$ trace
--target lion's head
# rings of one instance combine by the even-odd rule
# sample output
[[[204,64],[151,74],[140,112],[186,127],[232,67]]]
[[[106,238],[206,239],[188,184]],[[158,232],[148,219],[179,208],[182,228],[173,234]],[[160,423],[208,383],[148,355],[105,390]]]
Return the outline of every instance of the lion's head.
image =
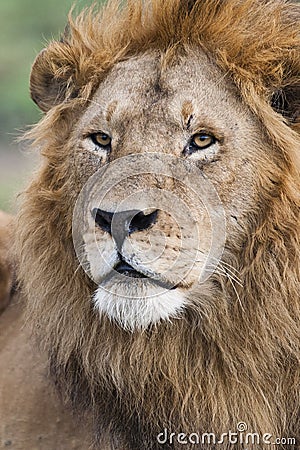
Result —
[[[60,42],[52,42],[36,59],[31,76],[31,96],[46,114],[30,134],[44,155],[44,166],[26,193],[19,220],[19,247],[21,255],[21,275],[28,297],[28,316],[48,352],[57,381],[75,401],[92,402],[107,425],[114,423],[123,437],[129,423],[141,437],[127,437],[132,448],[155,448],[148,434],[163,424],[194,427],[220,432],[244,419],[258,431],[283,433],[288,414],[296,415],[297,406],[291,391],[300,374],[291,368],[299,358],[299,41],[298,29],[299,6],[279,0],[266,1],[154,0],[129,2],[120,9],[116,0],[99,13],[89,10],[71,22]],[[290,431],[296,433],[298,420],[290,418]],[[281,381],[289,371],[289,380]]]

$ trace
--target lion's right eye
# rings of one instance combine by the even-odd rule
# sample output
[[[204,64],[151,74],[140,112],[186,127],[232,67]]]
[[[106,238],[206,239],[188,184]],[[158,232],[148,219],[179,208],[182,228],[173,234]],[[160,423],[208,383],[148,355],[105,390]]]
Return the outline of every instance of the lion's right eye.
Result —
[[[108,148],[111,144],[111,137],[107,134],[102,132],[98,132],[90,135],[90,137],[92,141],[96,146],[104,148]]]

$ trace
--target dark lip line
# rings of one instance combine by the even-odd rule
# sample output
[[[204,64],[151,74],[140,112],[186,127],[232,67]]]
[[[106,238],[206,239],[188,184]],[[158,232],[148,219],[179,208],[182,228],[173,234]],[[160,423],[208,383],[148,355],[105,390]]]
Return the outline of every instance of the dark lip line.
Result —
[[[133,275],[133,278],[149,278],[148,276],[137,270],[125,261],[124,260],[120,260],[114,268],[114,270],[121,274],[124,274],[123,271],[126,272],[134,272],[140,275],[139,277],[134,277]]]
[[[120,275],[118,276],[126,277],[127,279],[148,280],[154,284],[163,288],[167,290],[174,290],[178,288],[180,284],[173,285],[173,283],[166,282],[152,278],[138,271],[131,266],[125,261],[122,258],[122,260],[118,262],[116,266],[112,268],[112,269],[109,273],[105,278],[107,280],[111,278],[116,274]],[[121,264],[125,264],[134,271],[141,274],[143,276],[141,277],[133,277],[127,276],[115,269]]]

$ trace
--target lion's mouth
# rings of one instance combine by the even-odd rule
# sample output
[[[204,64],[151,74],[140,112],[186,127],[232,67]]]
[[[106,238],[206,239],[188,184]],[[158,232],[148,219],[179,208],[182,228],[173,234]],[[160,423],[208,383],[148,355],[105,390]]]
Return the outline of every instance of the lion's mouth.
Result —
[[[177,284],[175,285],[167,281],[163,281],[155,277],[153,277],[137,270],[132,266],[128,263],[121,257],[120,261],[116,265],[111,273],[109,277],[113,276],[113,272],[116,272],[121,275],[134,279],[144,279],[149,281],[149,282],[169,290],[175,290],[178,286]]]
[[[140,272],[139,272],[126,262],[127,261],[122,260],[115,266],[114,270],[123,275],[128,277],[139,278],[148,278],[146,275]]]

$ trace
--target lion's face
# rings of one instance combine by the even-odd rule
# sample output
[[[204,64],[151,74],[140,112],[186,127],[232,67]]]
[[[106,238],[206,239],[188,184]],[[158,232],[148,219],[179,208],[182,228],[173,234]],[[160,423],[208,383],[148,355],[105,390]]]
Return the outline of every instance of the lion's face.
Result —
[[[97,308],[129,329],[143,328],[162,319],[176,317],[184,307],[188,307],[194,289],[209,289],[209,276],[214,270],[222,253],[226,233],[229,240],[242,233],[244,216],[250,214],[255,205],[256,180],[267,154],[265,139],[257,121],[238,96],[236,90],[226,76],[201,53],[197,52],[181,57],[174,63],[165,67],[162,58],[155,52],[117,64],[100,85],[87,110],[78,123],[72,137],[72,153],[76,149],[75,163],[79,173],[94,173],[96,169],[104,167],[101,173],[94,175],[88,202],[87,226],[84,230],[84,255],[89,264],[89,272],[98,285],[94,298]]]

